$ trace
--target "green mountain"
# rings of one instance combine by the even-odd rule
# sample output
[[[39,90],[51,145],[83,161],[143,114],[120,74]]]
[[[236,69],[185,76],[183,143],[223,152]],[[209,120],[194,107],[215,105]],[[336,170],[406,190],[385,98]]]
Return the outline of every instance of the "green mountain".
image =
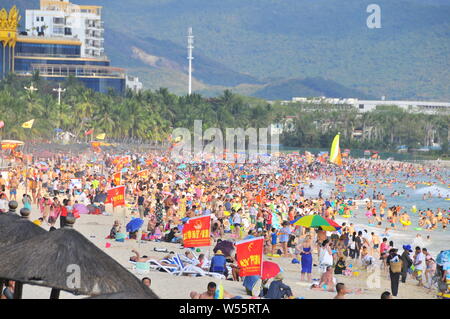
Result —
[[[186,91],[186,35],[188,27],[193,27],[195,37],[194,62],[194,89],[203,92],[214,92],[225,87],[231,87],[239,93],[243,86],[249,95],[276,86],[287,93],[292,84],[288,79],[322,78],[325,86],[327,80],[339,83],[344,91],[336,93],[342,95],[349,90],[356,90],[362,94],[378,97],[383,95],[390,99],[425,99],[450,100],[450,4],[448,0],[379,0],[375,1],[381,8],[381,29],[369,29],[365,23],[369,15],[366,10],[372,0],[349,0],[337,2],[333,0],[151,0],[77,0],[76,3],[102,5],[106,28],[106,50],[115,65],[126,67],[140,76],[147,87],[166,86],[170,89]],[[38,0],[12,0],[21,6],[38,7]],[[10,6],[11,0],[0,0],[0,4]],[[320,93],[327,88],[319,88]]]

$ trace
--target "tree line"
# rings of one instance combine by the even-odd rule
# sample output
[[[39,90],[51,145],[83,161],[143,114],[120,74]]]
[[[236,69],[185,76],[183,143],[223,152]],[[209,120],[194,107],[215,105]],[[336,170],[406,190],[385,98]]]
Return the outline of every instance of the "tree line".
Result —
[[[70,78],[60,84],[67,90],[62,94],[61,105],[58,104],[58,95],[52,90],[57,87],[58,82],[42,80],[37,73],[31,79],[10,75],[0,82],[0,118],[5,124],[0,133],[3,139],[35,140],[40,139],[49,140],[54,137],[56,131],[68,131],[75,135],[78,140],[88,139],[84,137],[85,132],[94,129],[94,136],[105,132],[107,141],[117,141],[128,139],[147,141],[166,141],[174,128],[181,127],[193,130],[194,120],[202,120],[204,130],[215,127],[225,130],[225,128],[261,128],[276,123],[283,124],[284,130],[279,140],[284,146],[329,148],[332,139],[336,133],[341,132],[341,148],[349,148],[391,150],[400,145],[405,145],[412,148],[441,144],[444,153],[448,151],[450,117],[449,113],[439,114],[420,114],[408,112],[397,107],[386,107],[365,113],[358,113],[353,107],[337,107],[332,105],[311,105],[299,103],[281,104],[235,94],[228,90],[213,98],[208,98],[196,93],[190,95],[180,96],[170,93],[167,89],[135,91],[128,90],[123,96],[111,91],[105,95],[86,88],[74,78]],[[21,127],[23,122],[35,119],[34,125],[31,131]],[[39,90],[32,92],[23,88],[29,87],[31,83]]]

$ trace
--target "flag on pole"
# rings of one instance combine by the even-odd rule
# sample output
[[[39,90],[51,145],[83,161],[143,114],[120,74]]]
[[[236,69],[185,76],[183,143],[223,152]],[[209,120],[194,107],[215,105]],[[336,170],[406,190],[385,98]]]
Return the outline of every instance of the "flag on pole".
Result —
[[[311,153],[307,151],[305,151],[305,153],[306,159],[308,164],[310,164],[314,161],[314,157],[313,157],[312,153]]]
[[[22,126],[23,128],[27,128],[31,129],[34,123],[34,119],[31,120],[23,123]]]
[[[342,161],[339,143],[339,139],[340,133],[338,133],[333,140],[331,147],[329,161],[330,159],[330,162],[340,166],[342,165]]]
[[[107,191],[107,199],[104,203],[112,203],[114,208],[115,207],[120,206],[125,206],[125,186],[118,186]]]
[[[241,277],[254,275],[261,276],[262,272],[262,266],[263,248],[264,238],[262,237],[252,239],[244,240],[236,243],[236,252],[237,260],[239,267],[239,274]]]
[[[182,231],[183,239],[183,244],[185,248],[192,247],[199,247],[210,246],[211,242],[210,241],[210,231],[211,215],[206,215],[208,216],[203,216],[191,218],[187,221],[183,227]]]
[[[89,130],[85,132],[85,136],[93,134],[94,130],[92,129],[90,130]]]
[[[105,139],[106,135],[105,133],[100,133],[102,134],[98,134],[96,137],[96,139],[103,140]]]
[[[113,174],[113,178],[114,184],[118,186],[119,185],[121,185],[121,177],[122,173],[120,172]]]

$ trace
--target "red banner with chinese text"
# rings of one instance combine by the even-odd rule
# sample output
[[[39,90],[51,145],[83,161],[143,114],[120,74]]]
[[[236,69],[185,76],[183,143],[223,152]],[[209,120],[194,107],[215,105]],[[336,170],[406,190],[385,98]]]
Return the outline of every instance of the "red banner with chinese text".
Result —
[[[211,219],[210,215],[205,216],[190,218],[183,227],[183,241],[184,247],[197,247],[210,246],[210,223]]]
[[[113,207],[122,206],[126,205],[125,204],[125,186],[120,186],[111,189],[107,191],[107,199],[105,203],[112,203]]]
[[[265,239],[262,237],[246,240],[236,243],[236,250],[237,260],[239,268],[239,275],[242,277],[255,275],[260,276],[262,272],[263,241]]]

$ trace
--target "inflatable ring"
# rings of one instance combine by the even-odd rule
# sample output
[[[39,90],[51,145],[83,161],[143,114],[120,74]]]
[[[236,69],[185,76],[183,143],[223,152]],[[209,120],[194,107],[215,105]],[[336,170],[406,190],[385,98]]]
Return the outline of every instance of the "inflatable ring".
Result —
[[[274,255],[270,254],[267,254],[267,256],[272,257],[278,258],[282,256],[278,254],[272,254]]]
[[[419,227],[415,227],[417,228],[414,228],[414,230],[419,231],[423,230],[423,229]]]
[[[341,217],[348,218],[352,217],[352,215],[341,215]]]
[[[438,297],[442,297],[444,299],[450,299],[450,293],[441,293],[441,292],[437,294]]]
[[[411,221],[406,221],[400,220],[400,223],[405,226],[410,226],[411,225]]]

